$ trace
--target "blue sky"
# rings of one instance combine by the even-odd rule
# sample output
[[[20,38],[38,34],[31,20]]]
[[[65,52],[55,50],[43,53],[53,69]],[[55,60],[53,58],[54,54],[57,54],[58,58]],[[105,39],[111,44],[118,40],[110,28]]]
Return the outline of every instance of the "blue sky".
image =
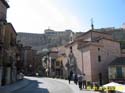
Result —
[[[7,15],[8,21],[9,21],[13,24],[17,32],[24,32],[39,33],[43,33],[45,29],[49,27],[54,30],[61,31],[66,29],[70,29],[76,32],[81,31],[88,31],[86,30],[90,29],[90,19],[93,18],[95,28],[113,27],[120,28],[125,20],[125,0],[10,0],[9,5],[10,3],[10,9],[8,9],[8,17]]]

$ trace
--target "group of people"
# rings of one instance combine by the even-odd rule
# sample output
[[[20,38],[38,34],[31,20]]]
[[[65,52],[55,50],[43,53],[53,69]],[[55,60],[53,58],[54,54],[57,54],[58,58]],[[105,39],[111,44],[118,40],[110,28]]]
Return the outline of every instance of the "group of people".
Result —
[[[79,85],[80,90],[87,87],[86,86],[85,74],[79,74],[81,75],[73,74],[73,73],[72,71],[68,77],[69,83],[70,85],[70,81],[73,80],[76,85]]]

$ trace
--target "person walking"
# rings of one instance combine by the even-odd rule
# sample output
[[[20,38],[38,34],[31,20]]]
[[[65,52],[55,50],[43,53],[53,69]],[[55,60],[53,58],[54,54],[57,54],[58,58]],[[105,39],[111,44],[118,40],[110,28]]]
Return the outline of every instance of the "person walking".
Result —
[[[70,73],[68,76],[69,84],[70,84],[71,79],[72,81],[73,76],[73,72],[71,70]]]
[[[75,74],[74,78],[74,82],[77,86],[78,81],[78,77],[77,74]]]
[[[79,75],[78,81],[80,90],[82,90],[83,80],[83,75]]]
[[[73,71],[70,71],[70,78],[72,81],[73,77]]]
[[[70,85],[71,78],[70,74],[69,76],[68,74],[68,79]]]
[[[86,88],[86,83],[85,74],[83,74],[83,88]]]

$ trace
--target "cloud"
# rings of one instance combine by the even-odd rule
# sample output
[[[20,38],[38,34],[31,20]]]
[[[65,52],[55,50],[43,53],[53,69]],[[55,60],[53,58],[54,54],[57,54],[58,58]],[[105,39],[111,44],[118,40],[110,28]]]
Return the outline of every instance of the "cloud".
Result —
[[[54,4],[54,0],[52,3],[52,0],[36,0],[12,0],[8,3],[10,4],[10,9],[8,11],[8,21],[12,22],[17,32],[26,32],[37,33],[41,33],[49,26],[51,29],[61,31],[59,30],[71,29],[75,31],[79,31],[81,28],[81,24],[79,19],[74,14],[68,13],[64,11],[62,11],[55,5]]]

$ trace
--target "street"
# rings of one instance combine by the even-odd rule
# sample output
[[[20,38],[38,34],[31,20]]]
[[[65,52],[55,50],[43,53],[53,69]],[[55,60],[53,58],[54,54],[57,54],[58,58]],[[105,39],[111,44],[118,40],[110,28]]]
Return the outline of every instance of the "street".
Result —
[[[48,78],[35,78],[31,77],[33,78],[27,78],[31,80],[31,82],[25,87],[12,92],[13,93],[73,93],[73,92],[68,85],[65,84],[61,82]]]
[[[33,93],[84,93],[82,92],[87,93],[100,93],[98,92],[92,91],[88,91],[84,89],[82,90],[79,89],[78,85],[75,85],[73,81],[71,81],[70,85],[67,80],[61,79],[54,78],[56,79],[50,78],[43,78],[39,77],[41,78],[35,77],[26,77],[22,80],[21,80],[9,85],[1,87],[0,89],[0,93],[30,93],[28,92]]]
[[[70,83],[69,85],[67,80],[59,79],[45,78],[29,77],[25,77],[25,79],[26,79],[30,82],[24,85],[26,86],[19,87],[21,88],[13,89],[14,90],[10,92],[13,93],[84,93],[82,92],[87,93],[98,93],[100,92],[89,91],[83,90],[79,90],[78,86],[76,85],[72,82],[71,81],[71,85]],[[26,82],[27,81],[23,82],[19,84],[19,83],[14,85],[14,86],[10,86],[14,88],[16,86],[17,88],[17,86],[21,86],[22,84]]]

